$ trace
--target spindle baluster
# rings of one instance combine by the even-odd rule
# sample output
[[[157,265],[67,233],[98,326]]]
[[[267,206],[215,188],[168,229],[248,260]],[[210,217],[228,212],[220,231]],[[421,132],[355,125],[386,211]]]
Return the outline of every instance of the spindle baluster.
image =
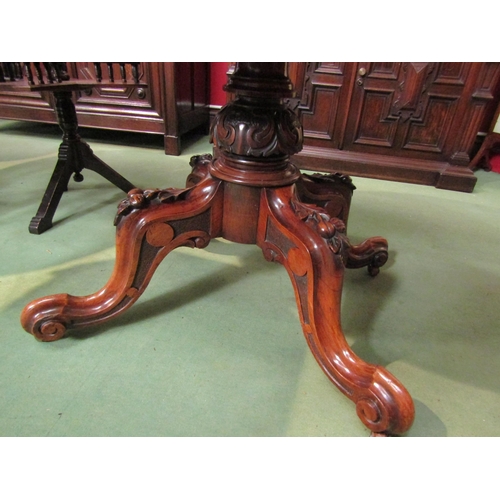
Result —
[[[34,85],[34,81],[33,74],[30,64],[31,63],[22,63],[24,64],[24,68],[25,74],[29,84],[32,85]]]
[[[127,82],[127,78],[126,73],[125,63],[119,63],[119,67],[122,80],[123,83],[125,83]]]
[[[15,81],[15,74],[14,67],[14,63],[9,62],[9,63],[6,64],[6,70],[8,77],[10,81]]]
[[[101,63],[93,63],[94,65],[96,80],[97,82],[101,82],[102,80],[102,72]]]
[[[108,71],[108,75],[109,81],[110,83],[114,83],[114,78],[113,67],[112,63],[106,63],[107,65]]]
[[[55,79],[53,73],[53,72],[51,68],[51,63],[47,62],[43,62],[43,67],[45,70],[46,77],[49,83],[53,84]]]
[[[23,78],[22,69],[21,64],[17,62],[14,64],[15,80],[19,80]]]
[[[39,84],[44,84],[44,81],[42,72],[41,67],[39,62],[34,62],[35,72]]]
[[[134,83],[138,84],[139,82],[139,71],[138,69],[139,63],[131,63],[132,75]]]

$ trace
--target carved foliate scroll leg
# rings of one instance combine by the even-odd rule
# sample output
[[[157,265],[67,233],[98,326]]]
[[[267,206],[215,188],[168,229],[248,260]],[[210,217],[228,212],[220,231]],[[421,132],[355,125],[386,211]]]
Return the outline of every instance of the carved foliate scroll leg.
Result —
[[[297,183],[297,194],[301,201],[323,208],[330,217],[342,220],[347,227],[347,223],[352,195],[355,188],[349,176],[336,173],[334,174],[315,174],[311,175],[303,174]],[[376,276],[379,272],[379,268],[387,262],[388,256],[388,245],[385,239],[378,237],[373,237],[356,246],[347,242],[348,250],[346,267],[351,268],[367,267],[369,275]]]
[[[355,355],[346,341],[340,322],[340,312],[343,277],[349,246],[342,221],[330,217],[324,209],[302,203],[295,192],[295,188],[291,186],[277,189],[266,189],[263,194],[259,227],[258,243],[267,259],[282,263],[287,270],[293,284],[304,334],[314,357],[332,382],[349,398],[356,404],[357,414],[363,423],[375,434],[401,434],[408,430],[414,419],[414,406],[411,397],[398,380],[382,367],[367,363]]]
[[[303,173],[297,183],[297,193],[301,201],[316,205],[325,209],[329,216],[341,219],[347,227],[349,211],[353,192],[356,189],[349,176],[337,173],[329,174],[322,174],[316,173],[311,175]]]
[[[33,301],[24,308],[20,319],[24,329],[41,341],[51,341],[60,339],[67,330],[100,323],[117,315],[130,307],[144,291],[158,265],[171,250],[180,246],[205,247],[211,238],[220,236],[220,217],[222,198],[219,181],[209,178],[192,188],[144,191],[132,190],[128,198],[121,203],[117,217],[117,250],[115,267],[109,282],[97,293],[83,297],[61,294],[46,297]]]
[[[367,266],[368,272],[371,276],[376,276],[379,272],[379,268],[387,262],[388,258],[388,244],[386,239],[379,237],[372,237],[357,245],[349,245],[347,256],[347,261],[346,266],[349,268],[359,268]]]

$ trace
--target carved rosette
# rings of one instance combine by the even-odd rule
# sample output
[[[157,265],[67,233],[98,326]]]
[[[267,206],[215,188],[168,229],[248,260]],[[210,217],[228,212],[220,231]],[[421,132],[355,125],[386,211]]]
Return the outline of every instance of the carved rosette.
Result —
[[[229,153],[233,155],[266,158],[288,156],[299,152],[302,148],[303,137],[301,124],[295,113],[279,102],[264,102],[257,106],[249,106],[244,100],[238,100],[227,105],[220,110],[212,126],[211,133],[211,139],[215,146],[225,153]]]

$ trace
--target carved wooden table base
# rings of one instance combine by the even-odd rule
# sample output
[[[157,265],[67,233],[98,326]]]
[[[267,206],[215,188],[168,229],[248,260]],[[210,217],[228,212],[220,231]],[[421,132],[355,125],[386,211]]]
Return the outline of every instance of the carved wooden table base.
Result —
[[[295,293],[300,319],[306,339],[313,355],[330,380],[355,403],[358,417],[376,435],[400,434],[408,430],[414,419],[413,401],[401,383],[382,367],[366,363],[354,354],[345,339],[340,320],[340,308],[344,269],[366,267],[373,276],[387,260],[387,242],[382,238],[372,238],[353,246],[345,233],[353,187],[349,178],[339,175],[303,175],[289,162],[289,156],[299,151],[302,145],[302,132],[296,116],[281,101],[292,92],[284,63],[239,63],[226,88],[237,95],[237,99],[222,109],[215,121],[212,132],[218,158],[207,155],[192,157],[191,164],[193,170],[184,189],[147,190],[133,189],[119,207],[117,217],[117,254],[114,272],[105,287],[91,296],[82,297],[60,294],[38,299],[27,305],[21,319],[24,328],[40,340],[49,341],[60,339],[67,330],[101,322],[114,317],[131,306],[145,290],[157,266],[170,251],[180,246],[205,247],[212,238],[222,237],[235,242],[255,244],[261,248],[266,259],[283,264],[289,274]]]

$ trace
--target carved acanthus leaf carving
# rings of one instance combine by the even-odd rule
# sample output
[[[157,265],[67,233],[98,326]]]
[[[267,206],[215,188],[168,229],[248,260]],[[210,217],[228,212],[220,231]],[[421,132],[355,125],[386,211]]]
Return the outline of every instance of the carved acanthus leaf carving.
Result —
[[[210,154],[204,154],[192,156],[189,163],[192,169],[191,173],[188,177],[186,182],[186,186],[190,187],[200,182],[209,176],[209,168],[213,160],[213,156]]]
[[[302,147],[302,127],[295,113],[284,105],[273,103],[267,103],[260,106],[248,106],[245,102],[236,101],[228,104],[219,112],[212,126],[211,133],[211,140],[215,146],[224,151],[235,155],[257,157],[267,157],[291,155],[299,152]]]
[[[344,260],[348,243],[346,233],[345,235],[346,228],[345,223],[340,219],[331,216],[324,210],[315,205],[308,204],[301,201],[294,197],[291,201],[292,206],[298,217],[315,230],[322,238],[326,240],[331,251],[336,254],[340,254],[343,260]]]
[[[137,188],[132,190],[128,193],[126,198],[119,203],[117,213],[115,217],[114,224],[116,226],[121,218],[132,212],[133,210],[142,209],[150,205],[153,200],[157,200],[161,203],[171,203],[184,198],[190,190],[190,188],[179,189],[175,188],[163,189],[152,189],[142,190]]]
[[[303,173],[303,177],[319,183],[332,184],[334,185],[340,182],[347,185],[353,190],[357,188],[353,185],[351,177],[345,174],[335,172],[333,173],[325,174],[315,173],[311,174],[307,174]]]

